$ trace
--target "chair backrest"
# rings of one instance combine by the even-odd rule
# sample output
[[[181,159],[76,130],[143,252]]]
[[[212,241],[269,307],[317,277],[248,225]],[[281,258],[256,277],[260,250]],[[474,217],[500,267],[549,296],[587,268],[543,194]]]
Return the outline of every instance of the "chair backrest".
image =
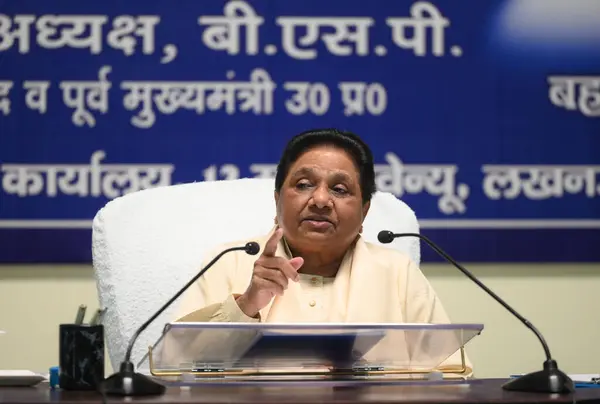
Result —
[[[93,223],[93,266],[101,307],[107,308],[104,324],[108,350],[113,368],[117,369],[125,354],[129,340],[137,328],[157,310],[198,271],[207,251],[223,243],[245,239],[265,234],[273,227],[275,214],[273,179],[242,179],[240,180],[191,183],[150,189],[128,194],[111,201],[96,214]],[[419,232],[416,216],[410,208],[391,194],[378,192],[373,198],[370,210],[364,223],[363,235],[366,240],[377,243],[377,232],[387,229],[397,232]],[[133,351],[132,358],[135,365],[147,352],[147,347],[156,341],[164,326],[169,322],[177,301],[140,336]],[[420,262],[420,245],[417,239],[402,238],[388,246],[406,252],[418,265]]]

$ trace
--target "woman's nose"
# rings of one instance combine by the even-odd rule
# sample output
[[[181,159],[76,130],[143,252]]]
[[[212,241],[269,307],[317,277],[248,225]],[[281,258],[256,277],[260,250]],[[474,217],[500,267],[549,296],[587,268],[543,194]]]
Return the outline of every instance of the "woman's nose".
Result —
[[[329,190],[325,187],[321,186],[316,188],[313,194],[313,200],[316,206],[320,208],[323,208],[329,206],[330,200],[330,195]]]

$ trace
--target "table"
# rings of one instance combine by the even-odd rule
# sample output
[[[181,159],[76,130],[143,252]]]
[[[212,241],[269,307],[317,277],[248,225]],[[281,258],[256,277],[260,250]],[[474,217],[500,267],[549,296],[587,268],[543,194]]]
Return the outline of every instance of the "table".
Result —
[[[413,385],[363,385],[359,384],[340,386],[324,384],[306,383],[298,385],[264,386],[260,385],[238,386],[225,385],[217,386],[201,386],[189,388],[170,387],[164,396],[127,398],[107,397],[107,403],[133,402],[138,403],[167,403],[171,404],[198,403],[278,403],[302,404],[327,403],[493,403],[600,403],[600,388],[592,388],[578,389],[574,395],[556,395],[510,392],[500,389],[505,379],[484,379],[471,381],[462,385],[445,385],[435,386]],[[53,403],[68,404],[101,403],[102,399],[100,394],[93,392],[72,392],[56,390],[50,390],[47,384],[41,384],[36,387],[26,388],[0,388],[0,404],[32,404]]]

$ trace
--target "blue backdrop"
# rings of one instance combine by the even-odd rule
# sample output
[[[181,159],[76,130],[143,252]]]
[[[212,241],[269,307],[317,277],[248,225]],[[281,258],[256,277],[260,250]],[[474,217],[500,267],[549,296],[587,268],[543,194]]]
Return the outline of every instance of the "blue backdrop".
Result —
[[[464,261],[600,261],[600,2],[596,0],[399,1],[379,0],[263,0],[245,1],[197,0],[5,1],[0,10],[0,262],[89,262],[92,217],[108,201],[125,193],[153,186],[254,176],[271,176],[285,142],[297,132],[316,127],[338,127],[359,133],[372,147],[378,168],[377,186],[405,200],[417,213],[424,233],[443,245],[454,257]],[[424,261],[435,259],[423,245]]]

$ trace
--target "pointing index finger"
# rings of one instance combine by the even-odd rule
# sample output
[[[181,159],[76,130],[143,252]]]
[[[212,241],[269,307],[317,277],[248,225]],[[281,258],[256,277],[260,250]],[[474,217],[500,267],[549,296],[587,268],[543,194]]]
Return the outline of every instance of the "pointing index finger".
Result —
[[[275,256],[276,250],[277,250],[277,246],[282,237],[283,231],[281,228],[277,228],[275,232],[272,235],[267,242],[263,251],[263,255],[266,256]]]

